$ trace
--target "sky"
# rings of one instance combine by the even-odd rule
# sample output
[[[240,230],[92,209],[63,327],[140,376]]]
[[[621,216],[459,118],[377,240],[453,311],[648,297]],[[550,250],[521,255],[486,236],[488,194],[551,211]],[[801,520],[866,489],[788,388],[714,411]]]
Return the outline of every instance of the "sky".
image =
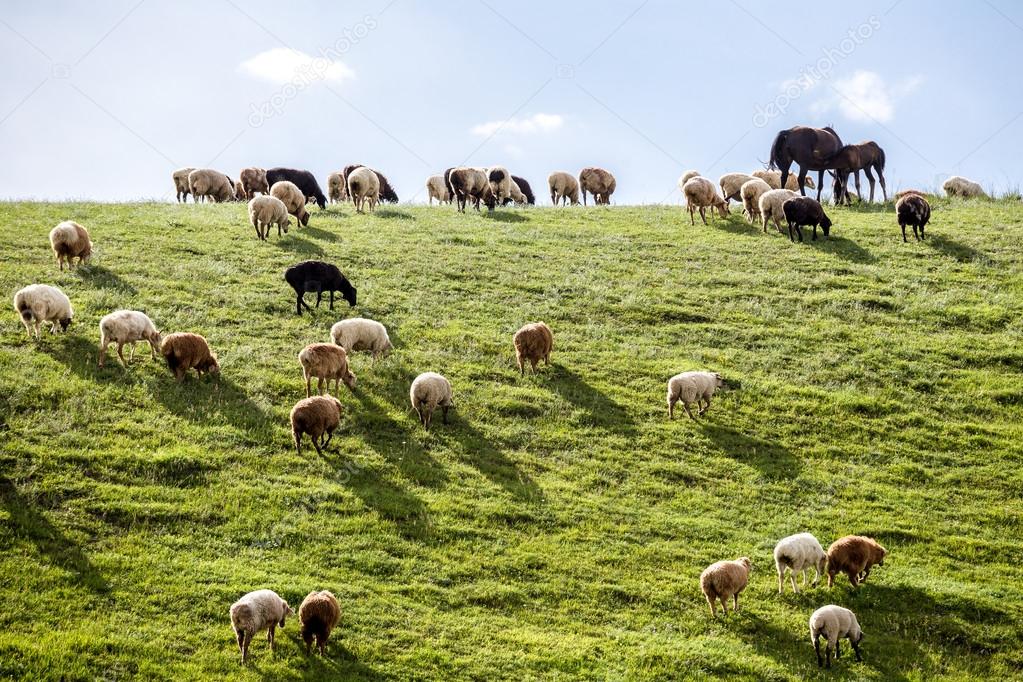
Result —
[[[172,170],[186,166],[215,168],[235,177],[244,166],[305,168],[315,173],[325,189],[327,174],[355,162],[386,173],[403,201],[424,202],[426,177],[455,165],[506,166],[544,197],[549,172],[601,165],[616,174],[615,204],[681,203],[676,178],[689,168],[709,177],[764,167],[776,131],[796,125],[833,126],[847,143],[873,139],[886,150],[888,188],[936,188],[948,175],[960,173],[998,192],[1023,187],[1023,86],[1016,69],[1023,60],[1023,5],[1004,0],[961,3],[908,0],[851,3],[685,2],[626,0],[617,3],[377,0],[322,2],[241,0],[3,3],[0,10],[0,150],[0,199],[173,200]]]

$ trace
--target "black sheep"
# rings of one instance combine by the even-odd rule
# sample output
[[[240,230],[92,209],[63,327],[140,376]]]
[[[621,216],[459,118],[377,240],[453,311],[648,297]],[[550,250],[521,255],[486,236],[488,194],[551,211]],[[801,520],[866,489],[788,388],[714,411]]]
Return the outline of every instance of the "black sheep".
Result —
[[[524,179],[520,177],[512,175],[512,179],[517,185],[519,189],[526,198],[529,205],[535,205],[535,197],[528,182]]]
[[[399,199],[386,177],[378,171],[371,169],[377,176],[380,184],[379,195],[379,200],[383,202],[393,203],[397,203]],[[348,177],[352,171],[363,166],[363,164],[351,164],[342,169],[342,174],[346,189],[347,187]]]
[[[333,310],[334,300],[334,292],[339,291],[344,299],[352,306],[356,306],[356,298],[357,290],[349,282],[336,266],[320,261],[314,261],[310,260],[299,263],[287,269],[284,275],[284,279],[293,289],[297,295],[296,310],[297,314],[301,315],[303,305],[307,310],[312,311],[311,307],[304,301],[304,292],[317,292],[316,307],[320,304],[323,292],[329,292],[330,309]]]
[[[925,239],[925,226],[929,221],[931,210],[928,202],[922,195],[910,193],[901,197],[896,204],[896,208],[899,224],[901,228],[904,242],[907,242],[906,231],[906,224],[912,225],[914,235],[917,240]]]
[[[277,167],[266,170],[267,184],[272,187],[274,183],[281,181],[289,181],[295,184],[305,197],[312,197],[321,210],[326,207],[327,199],[317,182],[314,175],[308,171]]]
[[[821,227],[825,237],[829,236],[832,221],[828,218],[819,202],[812,198],[803,196],[790,199],[784,202],[783,209],[788,225],[788,233],[791,241],[795,241],[793,237],[793,227],[799,237],[799,242],[803,241],[801,226],[813,226],[813,239],[817,240],[817,226]]]

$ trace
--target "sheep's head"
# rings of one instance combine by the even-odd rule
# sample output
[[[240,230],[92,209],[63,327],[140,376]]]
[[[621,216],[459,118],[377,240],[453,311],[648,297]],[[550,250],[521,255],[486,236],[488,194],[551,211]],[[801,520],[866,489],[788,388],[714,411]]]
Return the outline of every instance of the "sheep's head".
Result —
[[[153,330],[152,332],[148,332],[145,337],[148,342],[157,349],[161,348],[162,337],[161,332],[157,330]]]
[[[310,214],[303,208],[301,213],[298,217],[299,221],[302,226],[308,226],[309,222]]]
[[[715,387],[720,388],[724,387],[726,382],[720,373],[715,373],[713,374],[715,381]]]
[[[59,321],[62,331],[66,331],[72,320],[71,316],[60,319]]]
[[[201,367],[197,368],[205,372],[216,375],[220,374],[220,368],[219,363],[216,357],[211,355],[207,360],[203,362]]]
[[[289,616],[294,615],[294,610],[288,604],[286,600],[282,600],[283,610],[282,616],[279,622],[279,627],[284,628],[285,626],[286,618]]]
[[[887,554],[887,550],[882,546],[878,545],[879,557],[877,561],[877,565],[882,566],[884,565],[884,560]]]
[[[824,214],[821,220],[821,226],[823,233],[826,237],[830,235],[830,229],[833,224],[830,218],[825,214]]]
[[[753,565],[751,561],[748,557],[742,556],[737,561],[745,567],[747,571],[747,573],[751,573],[753,569]]]
[[[357,380],[355,374],[348,370],[342,378],[344,383],[350,390],[354,390],[356,385]]]
[[[350,307],[355,307],[357,300],[357,289],[349,284],[342,292],[343,298],[349,303]]]
[[[729,210],[728,203],[723,199],[719,197],[716,197],[715,202],[715,206],[719,213],[720,217],[724,218],[729,214]]]

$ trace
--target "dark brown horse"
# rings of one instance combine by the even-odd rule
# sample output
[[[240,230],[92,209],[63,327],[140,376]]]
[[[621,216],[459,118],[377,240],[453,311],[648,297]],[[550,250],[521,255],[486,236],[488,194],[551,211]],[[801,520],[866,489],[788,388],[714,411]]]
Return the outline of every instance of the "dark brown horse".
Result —
[[[874,202],[875,186],[875,179],[871,171],[876,171],[881,185],[884,201],[887,201],[886,188],[883,172],[885,164],[885,153],[874,141],[867,141],[859,144],[843,146],[831,160],[831,164],[834,169],[834,196],[836,204],[840,203],[843,198],[847,204],[851,203],[848,185],[849,174],[854,173],[855,186],[858,199],[862,202],[859,171],[864,170],[870,186],[870,202]]]
[[[797,126],[787,130],[780,131],[773,142],[770,154],[769,169],[781,169],[780,185],[784,188],[793,162],[799,166],[798,182],[801,194],[805,196],[805,183],[807,172],[811,170],[818,171],[817,198],[819,202],[823,184],[824,172],[835,167],[829,164],[831,158],[844,146],[837,133],[831,127],[815,128]]]

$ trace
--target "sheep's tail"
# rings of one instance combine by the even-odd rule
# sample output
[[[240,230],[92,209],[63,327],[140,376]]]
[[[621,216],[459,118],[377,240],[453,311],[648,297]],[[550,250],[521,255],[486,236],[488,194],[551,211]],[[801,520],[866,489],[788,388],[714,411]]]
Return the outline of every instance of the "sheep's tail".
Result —
[[[769,160],[768,169],[775,171],[780,163],[781,152],[788,137],[790,131],[784,130],[778,133],[772,146]]]

